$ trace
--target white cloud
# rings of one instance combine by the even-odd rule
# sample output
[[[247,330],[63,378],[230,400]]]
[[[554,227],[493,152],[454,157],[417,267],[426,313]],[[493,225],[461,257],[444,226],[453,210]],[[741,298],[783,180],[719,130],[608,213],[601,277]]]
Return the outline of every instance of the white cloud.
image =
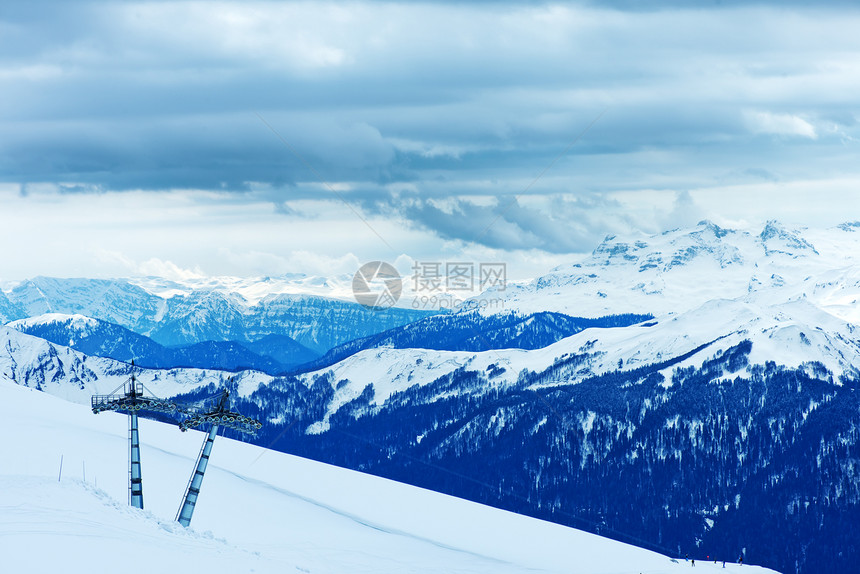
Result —
[[[30,82],[37,82],[46,80],[57,79],[63,75],[64,71],[60,66],[56,65],[34,64],[35,65],[16,66],[0,67],[0,81],[9,82],[22,80]]]
[[[219,257],[229,264],[232,270],[232,274],[243,276],[260,275],[281,275],[295,273],[299,273],[311,276],[331,277],[338,275],[354,273],[363,263],[354,253],[332,254],[302,250],[298,250],[279,254],[255,250],[238,251],[225,246],[218,250]]]
[[[314,7],[310,4],[288,4],[261,2],[242,3],[228,2],[179,2],[173,3],[145,2],[114,6],[111,12],[113,21],[127,38],[140,45],[150,45],[154,42],[184,58],[201,58],[226,62],[247,62],[257,66],[263,65],[269,68],[299,71],[342,66],[352,59],[342,45],[344,27],[349,25],[349,12],[331,4]]]
[[[856,219],[860,209],[860,177],[811,180],[800,180],[788,182],[766,182],[691,190],[690,195],[703,212],[703,216],[727,227],[760,226],[769,219],[778,219],[786,224],[825,227]]]
[[[156,258],[152,258],[139,264],[136,270],[138,274],[146,276],[154,276],[179,281],[205,278],[206,276],[198,267],[192,270],[182,268],[170,261],[166,261]]]
[[[805,137],[814,140],[818,139],[818,135],[814,126],[806,120],[796,115],[786,114],[779,114],[768,112],[747,112],[746,118],[751,130],[755,133]]]
[[[705,213],[695,201],[688,191],[682,191],[677,193],[671,211],[666,214],[665,217],[658,217],[658,220],[664,229],[679,228],[691,226],[705,218]]]
[[[426,158],[433,158],[447,156],[456,159],[460,159],[463,154],[472,151],[479,151],[478,146],[454,145],[432,142],[418,141],[396,138],[389,138],[388,140],[397,150],[409,153],[414,153]]]

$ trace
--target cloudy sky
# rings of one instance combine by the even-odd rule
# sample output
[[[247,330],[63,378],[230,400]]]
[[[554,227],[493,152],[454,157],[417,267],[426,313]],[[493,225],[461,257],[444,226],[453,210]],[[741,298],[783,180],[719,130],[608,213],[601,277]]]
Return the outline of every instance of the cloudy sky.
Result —
[[[0,5],[0,277],[9,281],[36,275],[107,277],[137,274],[274,275],[290,272],[329,274],[352,272],[364,261],[506,261],[511,277],[533,276],[592,249],[606,234],[661,231],[709,218],[723,225],[753,227],[770,218],[815,227],[860,218],[860,11],[849,2],[766,2],[653,0],[582,3],[400,2],[100,2],[9,0]]]

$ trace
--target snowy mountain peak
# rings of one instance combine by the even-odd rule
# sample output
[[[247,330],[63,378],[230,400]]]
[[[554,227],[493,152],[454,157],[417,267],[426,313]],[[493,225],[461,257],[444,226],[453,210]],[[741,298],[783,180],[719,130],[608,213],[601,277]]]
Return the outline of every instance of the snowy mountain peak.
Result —
[[[730,300],[755,297],[770,305],[805,296],[828,312],[839,317],[860,320],[860,312],[853,310],[860,297],[860,234],[847,233],[860,225],[848,224],[829,229],[794,229],[776,221],[768,221],[760,230],[728,229],[706,220],[690,228],[677,229],[649,236],[637,233],[626,236],[609,236],[589,255],[578,262],[556,268],[528,284],[510,286],[504,294],[488,293],[477,298],[473,305],[484,309],[483,313],[490,314],[499,309],[527,314],[544,311],[591,317],[629,313],[679,313],[696,308],[709,300],[717,298]],[[481,299],[503,299],[493,305],[484,304]]]
[[[701,234],[707,232],[713,234],[717,238],[721,238],[731,233],[735,233],[735,231],[722,228],[716,224],[709,220],[702,220],[697,225],[701,228],[701,231],[694,231],[693,234]]]
[[[759,237],[764,247],[766,255],[781,254],[788,255],[794,258],[801,257],[813,253],[817,255],[818,253],[811,243],[804,239],[797,231],[789,230],[777,221],[771,220],[766,225]]]
[[[679,265],[685,265],[697,258],[703,256],[719,264],[720,268],[744,263],[739,243],[744,244],[747,240],[748,234],[725,229],[709,221],[701,221],[694,230],[687,232],[682,232],[669,243],[674,249],[671,259],[665,268],[667,270]]]
[[[675,267],[686,265],[701,257],[715,261],[722,267],[742,263],[743,259],[737,241],[747,242],[749,234],[726,229],[706,220],[700,222],[695,228],[687,230],[673,230],[657,236],[619,239],[618,236],[607,236],[591,255],[581,266],[613,266],[624,265],[638,268],[639,273],[654,270],[662,272],[668,271]]]
[[[603,242],[592,252],[593,262],[605,265],[627,264],[639,261],[641,249],[647,248],[648,244],[640,241],[632,242],[616,241],[616,236],[607,236]]]
[[[836,227],[839,229],[849,232],[855,232],[860,230],[860,221],[853,221],[851,222],[846,222],[841,224]]]

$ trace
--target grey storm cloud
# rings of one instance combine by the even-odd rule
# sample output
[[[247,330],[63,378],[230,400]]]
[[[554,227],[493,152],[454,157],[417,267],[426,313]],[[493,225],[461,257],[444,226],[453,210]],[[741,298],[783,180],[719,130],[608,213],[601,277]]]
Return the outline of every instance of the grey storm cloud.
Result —
[[[825,174],[856,174],[860,82],[860,13],[850,2],[832,1],[808,9],[800,2],[688,2],[684,0],[587,2],[581,4],[332,2],[322,3],[47,2],[4,3],[0,11],[0,180],[15,184],[53,183],[61,193],[102,193],[126,190],[202,189],[241,195],[262,184],[272,190],[273,205],[288,218],[301,215],[288,201],[332,198],[315,183],[347,183],[352,191],[343,196],[372,216],[402,218],[408,224],[435,231],[439,236],[505,249],[532,248],[556,253],[582,250],[610,229],[636,223],[604,195],[609,191],[676,190],[771,180],[809,179]],[[515,200],[549,165],[553,167],[530,187],[527,195],[547,199],[542,204]],[[683,194],[673,217],[685,219],[693,209]],[[409,186],[409,193],[391,193],[390,186]],[[577,136],[599,115],[597,123],[577,141]]]
[[[488,205],[482,205],[471,201],[458,199],[441,206],[419,199],[403,202],[399,213],[416,225],[436,231],[442,238],[480,243],[489,247],[504,250],[528,250],[535,249],[553,253],[583,252],[592,248],[602,237],[608,229],[622,229],[631,223],[622,212],[618,204],[599,195],[593,195],[583,198],[569,199],[553,198],[551,210],[545,211],[524,205],[516,198],[495,201]]]

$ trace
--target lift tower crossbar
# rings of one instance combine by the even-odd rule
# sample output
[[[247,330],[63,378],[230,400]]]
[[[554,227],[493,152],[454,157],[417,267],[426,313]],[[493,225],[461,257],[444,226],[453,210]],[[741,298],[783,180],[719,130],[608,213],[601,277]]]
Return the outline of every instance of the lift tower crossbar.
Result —
[[[104,411],[113,411],[127,413],[129,417],[129,505],[143,510],[143,497],[138,418],[138,412],[145,411],[167,413],[172,413],[178,410],[178,406],[174,403],[154,396],[135,378],[134,369],[133,361],[131,365],[132,372],[129,380],[108,395],[94,395],[90,401],[94,415]]]
[[[225,389],[214,407],[202,412],[193,413],[190,417],[182,421],[179,426],[181,431],[204,426],[208,423],[212,425],[204,441],[197,459],[195,469],[189,480],[176,520],[184,527],[189,527],[196,504],[204,475],[219,426],[225,427],[244,433],[254,435],[263,425],[258,421],[227,409],[229,392]]]

